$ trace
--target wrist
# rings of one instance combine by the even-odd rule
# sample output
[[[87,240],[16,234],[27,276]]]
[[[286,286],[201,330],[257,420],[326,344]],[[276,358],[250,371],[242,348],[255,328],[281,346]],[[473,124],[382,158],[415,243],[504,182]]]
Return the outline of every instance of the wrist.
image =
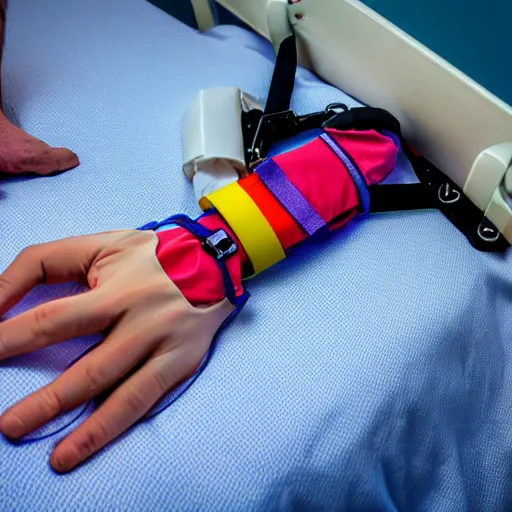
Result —
[[[185,228],[179,227],[174,228],[169,229],[163,229],[157,232],[159,242],[156,252],[157,259],[168,276],[176,285],[191,304],[195,306],[212,304],[222,301],[226,296],[223,275],[215,258],[205,250],[200,240]],[[225,263],[235,289],[236,296],[240,297],[244,292],[242,284],[242,271],[244,263],[248,260],[245,252],[232,231],[219,215],[214,213],[200,217],[197,222],[213,232],[222,229],[237,243],[237,251],[226,259]]]

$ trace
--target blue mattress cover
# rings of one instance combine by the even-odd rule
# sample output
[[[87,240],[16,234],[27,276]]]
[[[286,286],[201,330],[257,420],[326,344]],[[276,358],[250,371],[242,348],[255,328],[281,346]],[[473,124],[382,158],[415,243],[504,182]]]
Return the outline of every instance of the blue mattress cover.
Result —
[[[512,414],[511,397],[512,268],[509,255],[488,255],[477,252],[438,212],[377,214],[348,226],[318,252],[308,247],[250,282],[252,298],[237,321],[224,333],[214,357],[202,376],[182,398],[155,419],[137,426],[73,473],[61,476],[52,473],[47,460],[54,444],[70,430],[35,443],[16,446],[0,438],[0,508],[3,512],[29,510],[248,510],[267,511],[310,510],[511,510]],[[68,146],[79,154],[82,164],[77,170],[48,178],[17,178],[0,181],[0,272],[28,245],[74,235],[137,226],[176,212],[199,213],[189,184],[181,173],[181,119],[186,106],[198,89],[223,85],[238,85],[264,101],[273,66],[272,48],[258,36],[234,27],[221,27],[201,35],[143,0],[18,0],[11,2],[3,76],[6,108],[23,128],[54,145]],[[34,354],[0,363],[0,411],[56,377],[95,337],[70,341]],[[307,113],[334,101],[355,102],[306,71],[300,70],[292,106]],[[81,291],[73,284],[35,289],[11,314],[16,314],[42,302]],[[402,159],[394,178],[401,182],[411,174]]]

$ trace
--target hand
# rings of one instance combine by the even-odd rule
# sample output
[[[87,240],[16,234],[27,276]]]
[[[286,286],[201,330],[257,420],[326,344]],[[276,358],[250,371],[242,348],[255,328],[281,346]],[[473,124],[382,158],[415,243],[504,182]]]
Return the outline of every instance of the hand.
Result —
[[[195,308],[189,303],[161,267],[156,256],[158,237],[154,232],[138,231],[117,231],[81,237],[75,237],[31,247],[23,251],[0,278],[0,317],[35,286],[42,283],[54,284],[70,281],[77,281],[90,287],[84,294],[52,301],[0,323],[0,360],[26,353],[69,339],[109,330],[104,342],[87,354],[53,382],[15,405],[0,417],[0,432],[10,439],[18,439],[28,434],[64,412],[72,409],[117,385],[116,389],[96,411],[56,447],[51,456],[50,464],[57,472],[67,472],[98,451],[143,417],[164,395],[193,374],[205,355],[216,332],[233,309],[227,299],[211,307]]]
[[[64,171],[79,166],[78,156],[66,148],[53,148],[42,141],[28,134],[11,123],[0,109],[0,172],[10,174],[34,173],[41,175],[47,175],[57,171]]]

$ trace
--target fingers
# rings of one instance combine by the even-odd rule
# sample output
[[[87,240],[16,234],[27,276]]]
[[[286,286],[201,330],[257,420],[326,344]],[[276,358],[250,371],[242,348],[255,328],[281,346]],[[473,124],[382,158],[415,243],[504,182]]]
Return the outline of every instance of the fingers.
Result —
[[[101,292],[87,292],[78,296],[68,297],[43,304],[8,320],[0,324],[0,361],[12,357],[32,352],[69,339],[94,334],[102,331],[112,324],[115,318],[114,313],[101,306]]]
[[[110,389],[138,364],[149,356],[162,337],[157,325],[140,327],[135,331],[131,329],[114,329],[103,343],[81,359],[52,383],[23,400],[4,413],[0,418],[0,432],[12,439],[18,439],[28,434],[61,414],[70,410]],[[91,297],[96,294],[90,292]]]
[[[53,468],[58,472],[65,472],[69,471],[101,449],[128,429],[144,416],[163,396],[178,384],[192,374],[198,364],[186,350],[177,349],[173,351],[151,359],[136,373],[117,389],[113,393],[96,412],[58,445],[52,454],[50,462]]]
[[[50,154],[50,160],[51,162],[49,166],[47,166],[47,174],[57,171],[65,171],[73,168],[78,166],[80,162],[77,155],[68,149],[64,148],[52,148]]]
[[[76,154],[65,148],[52,148],[38,139],[29,139],[30,144],[26,154],[19,159],[18,164],[18,173],[26,173],[42,175],[48,175],[56,172],[68,170],[79,165],[79,160]]]
[[[59,241],[33,246],[24,250],[20,254],[0,277],[0,316],[4,314],[28,293],[36,285],[45,283],[54,284],[77,280],[81,282],[85,281],[88,270],[97,255],[103,247],[109,234],[67,238]]]

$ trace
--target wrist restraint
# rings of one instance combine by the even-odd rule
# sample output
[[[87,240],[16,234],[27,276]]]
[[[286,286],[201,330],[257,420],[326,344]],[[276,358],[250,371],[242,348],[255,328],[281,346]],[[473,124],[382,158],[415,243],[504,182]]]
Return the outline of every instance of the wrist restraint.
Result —
[[[399,121],[390,113],[382,109],[370,107],[349,108],[343,104],[330,104],[323,111],[301,116],[296,115],[290,108],[297,66],[297,52],[295,36],[291,35],[280,44],[265,110],[253,109],[241,112],[244,148],[245,171],[240,179],[202,197],[199,203],[204,212],[218,213],[234,232],[248,257],[252,270],[246,278],[256,275],[286,258],[296,246],[308,240],[325,239],[332,231],[346,224],[357,215],[384,212],[425,209],[437,209],[480,251],[499,252],[507,249],[510,245],[500,232],[465,195],[455,183],[407,143],[402,134]],[[192,225],[188,219],[180,225],[201,239],[203,249],[214,258],[227,259],[238,250],[237,243],[226,232],[208,233],[190,229]],[[321,131],[318,137],[304,146],[279,157],[267,158],[272,144],[313,128]],[[407,156],[418,179],[418,183],[380,185],[395,166],[397,153],[400,147]],[[347,189],[356,189],[356,206],[340,200],[338,210],[327,211],[322,208],[323,198],[336,183]],[[224,266],[222,272],[227,297],[237,306],[237,313],[241,308],[234,297]],[[301,174],[306,181],[317,183],[317,187],[309,186],[296,177]],[[342,167],[337,181],[332,165]],[[331,178],[323,181],[318,176],[328,172]],[[158,224],[145,225],[142,229],[157,229]],[[314,160],[314,164],[304,167],[304,161]],[[244,291],[242,304],[250,296]],[[212,345],[208,358],[215,349]],[[351,141],[349,149],[345,140]],[[296,173],[290,171],[290,163]],[[175,400],[180,394],[172,394]],[[333,155],[338,162],[334,165]]]
[[[203,253],[216,262],[222,278],[224,293],[234,308],[217,333],[208,352],[193,377],[168,394],[145,418],[153,417],[177,400],[196,380],[207,365],[213,353],[220,333],[240,312],[250,296],[244,289],[238,296],[226,262],[243,248],[250,269],[243,278],[251,278],[283,260],[300,244],[325,239],[335,230],[345,225],[355,217],[381,212],[435,208],[441,211],[467,238],[476,249],[483,251],[503,251],[510,246],[499,231],[447,176],[414,150],[404,139],[397,119],[385,110],[371,107],[349,108],[342,104],[329,105],[322,111],[300,116],[289,109],[297,65],[296,38],[292,35],[284,40],[280,46],[265,109],[242,110],[240,122],[243,132],[245,171],[240,172],[240,179],[203,196],[198,203],[206,215],[219,215],[235,235],[236,239],[223,229],[210,230],[201,223],[201,217],[195,220],[183,214],[174,215],[158,222],[151,222],[137,229],[154,230],[173,225],[186,230],[199,241]],[[400,147],[406,153],[418,178],[419,183],[384,185],[380,184],[394,168]],[[21,442],[31,442],[51,436],[70,426],[91,408],[90,403],[24,438]],[[318,136],[298,149],[267,159],[270,148],[279,141],[313,129],[318,130]],[[98,345],[93,345],[73,361],[71,365]]]

